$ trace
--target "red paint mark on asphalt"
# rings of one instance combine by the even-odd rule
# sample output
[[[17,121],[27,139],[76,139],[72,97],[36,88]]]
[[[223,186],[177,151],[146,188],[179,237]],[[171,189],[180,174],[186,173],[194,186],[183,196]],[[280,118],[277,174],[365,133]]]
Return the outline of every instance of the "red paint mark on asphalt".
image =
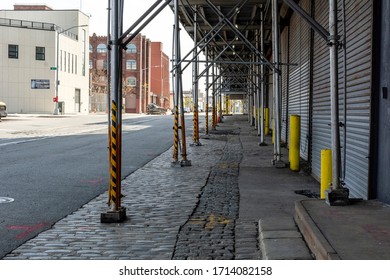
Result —
[[[30,234],[46,226],[46,223],[41,223],[31,226],[7,226],[7,229],[14,230],[21,230],[23,231],[14,238],[19,239],[24,239]]]
[[[104,182],[104,178],[98,178],[100,179],[92,180],[81,180],[82,183],[86,183],[92,185],[92,186],[96,186]]]

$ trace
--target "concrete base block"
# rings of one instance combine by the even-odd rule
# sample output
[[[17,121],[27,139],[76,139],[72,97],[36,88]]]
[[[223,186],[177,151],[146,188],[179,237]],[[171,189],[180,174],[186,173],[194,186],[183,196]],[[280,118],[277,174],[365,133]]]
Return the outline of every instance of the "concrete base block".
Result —
[[[274,164],[275,167],[278,168],[286,168],[287,166],[287,164],[281,160],[277,161],[275,161]]]
[[[202,146],[202,145],[199,141],[197,142],[193,142],[195,143],[190,144],[191,147]]]
[[[191,160],[183,160],[180,162],[180,166],[183,167],[187,167],[192,165],[191,162]]]
[[[330,189],[326,191],[325,192],[326,200],[325,200],[328,205],[333,206],[344,206],[349,205],[349,190],[346,188],[342,188],[338,189]]]
[[[101,223],[120,223],[126,220],[126,208],[124,207],[120,207],[118,211],[111,211],[113,210],[108,211],[105,213],[101,213]]]

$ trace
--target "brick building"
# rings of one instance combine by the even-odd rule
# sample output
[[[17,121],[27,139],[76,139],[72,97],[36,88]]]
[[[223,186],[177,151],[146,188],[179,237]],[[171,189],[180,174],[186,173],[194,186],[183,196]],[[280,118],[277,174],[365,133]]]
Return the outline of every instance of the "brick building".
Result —
[[[148,103],[154,103],[170,108],[169,95],[169,57],[162,52],[162,43],[152,42],[144,36],[139,34],[127,45],[127,49],[124,51],[122,64],[123,74],[123,92],[125,113],[146,113]],[[90,48],[89,46],[90,58],[89,64],[91,75],[91,111],[106,111],[107,97],[107,36],[98,36],[94,33],[90,38]]]

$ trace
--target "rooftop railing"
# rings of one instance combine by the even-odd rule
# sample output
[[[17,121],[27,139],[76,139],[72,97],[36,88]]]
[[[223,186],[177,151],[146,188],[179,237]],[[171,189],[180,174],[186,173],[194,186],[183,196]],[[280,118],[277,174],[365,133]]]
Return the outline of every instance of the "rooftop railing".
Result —
[[[23,28],[41,30],[52,31],[56,31],[56,30],[62,34],[72,39],[77,40],[78,40],[78,36],[72,32],[68,31],[63,32],[64,29],[54,24],[50,23],[38,22],[30,21],[15,19],[4,18],[0,18],[0,26],[5,26]]]

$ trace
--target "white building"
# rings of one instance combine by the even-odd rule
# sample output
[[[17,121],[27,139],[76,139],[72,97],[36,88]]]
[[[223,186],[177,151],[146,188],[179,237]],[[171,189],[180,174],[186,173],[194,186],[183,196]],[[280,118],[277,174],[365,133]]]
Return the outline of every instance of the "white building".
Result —
[[[55,10],[43,5],[15,5],[15,10],[0,10],[0,100],[6,102],[8,113],[46,113],[53,114],[56,110],[55,96],[58,95],[59,113],[88,113],[89,107],[89,69],[88,65],[89,57],[88,47],[89,43],[88,26],[90,17],[77,10]],[[58,79],[58,92],[56,92],[56,83]]]

